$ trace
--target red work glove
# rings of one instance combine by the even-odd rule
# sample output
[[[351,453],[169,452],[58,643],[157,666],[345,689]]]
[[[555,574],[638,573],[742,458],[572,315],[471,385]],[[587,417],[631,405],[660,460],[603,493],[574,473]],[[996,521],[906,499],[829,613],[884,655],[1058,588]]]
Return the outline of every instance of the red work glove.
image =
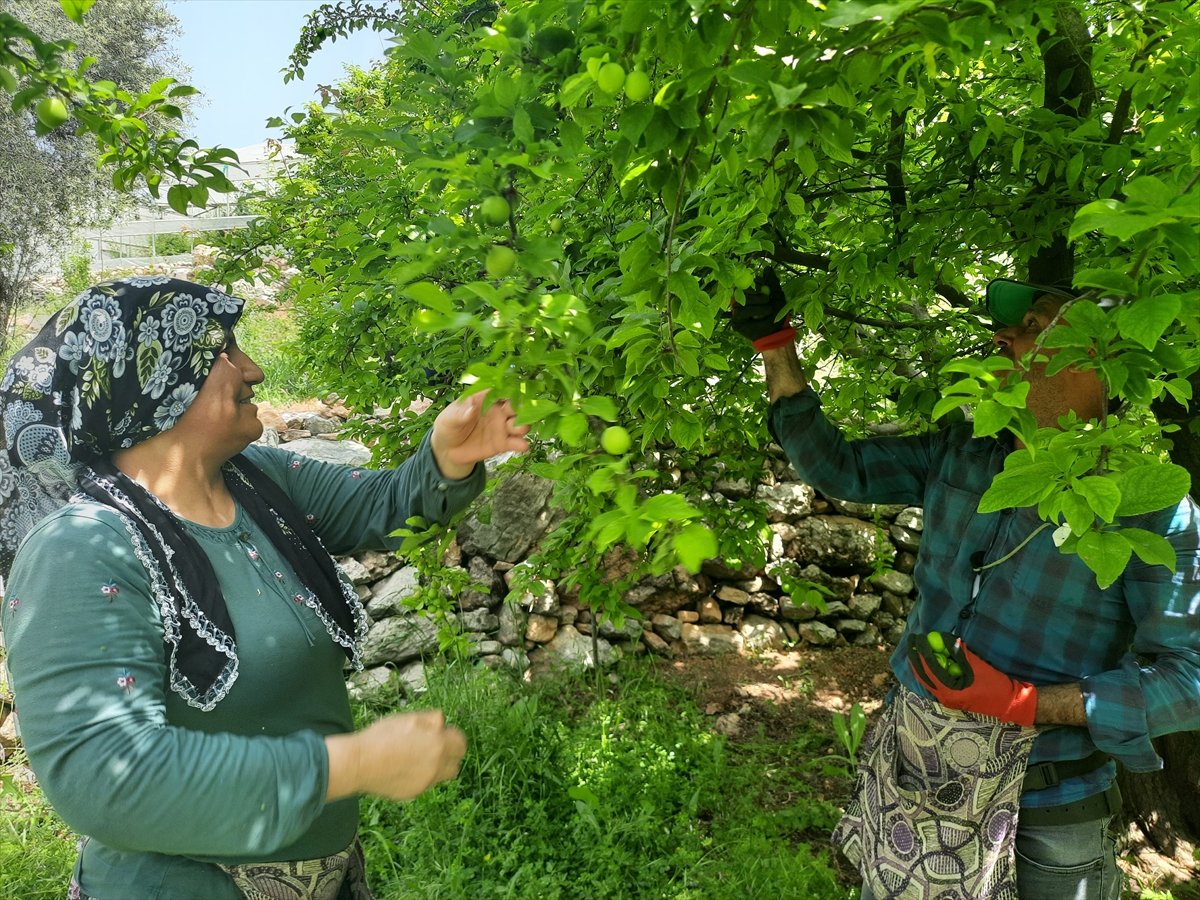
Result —
[[[1017,680],[999,671],[967,648],[960,638],[955,638],[951,644],[945,644],[938,632],[911,636],[909,648],[909,664],[917,678],[943,706],[969,711],[1025,726],[1033,726],[1037,705],[1037,690],[1034,685]],[[931,635],[937,635],[931,644]]]
[[[794,341],[796,333],[787,312],[787,301],[774,270],[767,267],[763,272],[754,286],[746,292],[742,304],[734,302],[731,309],[732,327],[750,341],[758,352],[783,346]]]

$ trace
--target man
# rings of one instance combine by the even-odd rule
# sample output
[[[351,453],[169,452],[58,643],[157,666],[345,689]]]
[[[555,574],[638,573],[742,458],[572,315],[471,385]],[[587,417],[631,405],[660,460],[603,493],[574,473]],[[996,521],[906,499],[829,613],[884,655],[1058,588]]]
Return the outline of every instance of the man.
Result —
[[[1080,558],[1059,551],[1030,507],[979,515],[977,504],[1015,445],[1011,437],[975,439],[968,423],[917,436],[849,441],[822,415],[820,401],[802,372],[779,281],[768,271],[761,286],[733,311],[733,325],[762,354],[770,400],[769,427],[802,479],[827,495],[860,502],[913,504],[925,508],[925,528],[914,575],[919,595],[891,663],[901,687],[946,706],[1037,729],[1025,780],[1021,783],[1016,838],[1016,883],[1021,900],[1118,898],[1121,880],[1108,827],[1121,802],[1115,784],[1117,761],[1134,771],[1153,771],[1163,766],[1150,741],[1163,733],[1200,728],[1200,511],[1189,497],[1176,506],[1127,523],[1164,535],[1178,554],[1175,572],[1132,559],[1119,581],[1103,591]],[[1000,326],[993,339],[997,352],[1018,365],[1072,297],[1067,291],[999,279],[987,287],[987,309]],[[1023,376],[1030,384],[1027,406],[1040,426],[1056,427],[1066,413],[1095,420],[1106,414],[1107,396],[1097,374],[1070,368],[1047,378],[1044,364],[1031,363]]]

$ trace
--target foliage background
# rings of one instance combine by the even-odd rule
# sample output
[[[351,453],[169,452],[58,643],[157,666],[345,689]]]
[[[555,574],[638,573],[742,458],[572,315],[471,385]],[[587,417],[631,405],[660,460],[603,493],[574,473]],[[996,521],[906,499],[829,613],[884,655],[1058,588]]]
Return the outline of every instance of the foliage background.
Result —
[[[985,356],[990,328],[977,303],[987,279],[1004,275],[1075,285],[1088,301],[1109,296],[1118,308],[1110,316],[1083,302],[1068,314],[1057,363],[1099,368],[1123,416],[1099,430],[1076,424],[1048,456],[1013,459],[1002,505],[1037,505],[1069,551],[1081,553],[1103,583],[1135,552],[1161,560],[1163,546],[1119,526],[1117,515],[1176,502],[1187,489],[1187,474],[1164,461],[1169,441],[1147,410],[1158,399],[1187,410],[1200,357],[1197,303],[1197,11],[1194,4],[924,2],[799,4],[782,0],[703,0],[666,4],[601,0],[527,0],[502,4],[448,0],[435,4],[356,4],[316,13],[296,54],[298,71],[318,41],[369,24],[397,33],[386,64],[353,75],[286,127],[310,162],[265,205],[261,224],[234,246],[228,278],[252,270],[265,250],[282,247],[302,271],[295,294],[315,367],[361,408],[451,393],[455,378],[512,399],[548,450],[530,464],[557,481],[562,502],[575,513],[562,527],[559,563],[568,568],[624,542],[653,570],[723,552],[748,553],[741,514],[705,505],[712,477],[757,472],[765,436],[762,390],[750,351],[722,326],[722,317],[767,263],[780,271],[794,311],[808,326],[802,356],[819,373],[825,409],[854,433],[915,431],[972,403],[977,435],[1013,430],[1038,451],[1053,437],[1035,430],[1018,384],[981,361],[946,367],[948,359]],[[636,453],[617,460],[596,448],[601,428],[617,420],[634,432]],[[373,433],[385,460],[407,443],[405,433]],[[507,216],[483,210],[497,196],[507,203]],[[672,469],[699,473],[689,489]]]

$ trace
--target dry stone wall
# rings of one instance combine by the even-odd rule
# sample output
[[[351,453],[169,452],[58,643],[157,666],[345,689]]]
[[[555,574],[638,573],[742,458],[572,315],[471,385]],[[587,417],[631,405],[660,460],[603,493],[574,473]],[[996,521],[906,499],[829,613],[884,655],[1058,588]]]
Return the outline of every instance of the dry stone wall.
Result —
[[[753,497],[765,504],[771,537],[765,565],[759,569],[732,569],[719,559],[709,560],[696,575],[680,569],[635,583],[623,597],[642,617],[626,619],[619,628],[609,621],[597,621],[576,596],[547,580],[540,591],[515,596],[512,587],[520,566],[563,516],[551,504],[552,483],[528,472],[509,473],[461,520],[444,564],[465,570],[472,587],[453,599],[453,619],[482,665],[512,668],[531,677],[549,668],[606,666],[628,653],[679,656],[750,652],[792,644],[826,647],[887,645],[897,641],[914,600],[913,568],[924,522],[920,508],[856,504],[822,496],[795,478],[785,460],[778,458],[760,484],[717,482],[717,500]],[[366,670],[351,677],[351,689],[358,697],[381,690],[417,693],[425,688],[424,661],[439,653],[439,621],[411,610],[408,603],[421,585],[418,570],[391,554],[371,552],[338,560],[361,597],[372,623],[362,651]],[[366,446],[337,438],[348,412],[333,398],[298,411],[261,410],[267,427],[262,440],[328,462],[363,467],[372,456]],[[0,692],[0,758],[16,744],[9,697]],[[819,591],[825,603],[810,602],[813,589]]]
[[[679,569],[634,583],[623,599],[641,615],[617,625],[596,619],[576,595],[547,580],[540,591],[516,595],[513,588],[519,569],[563,514],[551,505],[552,483],[528,472],[509,473],[463,517],[444,563],[466,570],[473,587],[453,599],[456,621],[482,664],[509,667],[533,677],[548,668],[606,666],[627,653],[678,656],[749,652],[796,644],[826,647],[894,645],[914,602],[913,569],[923,527],[922,511],[915,507],[858,504],[820,496],[796,477],[781,457],[761,484],[730,483],[718,484],[718,500],[754,497],[765,503],[771,536],[766,563],[759,569],[732,569],[719,559],[707,561],[698,574]],[[437,626],[405,605],[420,585],[417,569],[378,553],[340,561],[359,589],[372,623],[363,654],[367,670],[352,677],[351,686],[359,695],[384,686],[420,690],[424,683],[422,660],[437,652]],[[597,578],[607,565],[621,565],[610,559],[598,567]],[[817,590],[824,603],[812,602],[811,591]]]

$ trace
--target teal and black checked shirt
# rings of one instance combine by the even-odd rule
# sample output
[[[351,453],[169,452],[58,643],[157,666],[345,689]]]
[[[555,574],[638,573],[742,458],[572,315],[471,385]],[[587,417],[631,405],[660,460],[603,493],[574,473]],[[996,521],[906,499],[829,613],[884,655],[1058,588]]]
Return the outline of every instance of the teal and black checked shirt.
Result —
[[[976,564],[993,562],[1011,552],[1041,523],[1033,509],[1023,508],[978,514],[978,500],[1002,467],[1010,447],[996,439],[973,439],[969,423],[917,436],[848,441],[824,416],[816,393],[810,389],[775,401],[769,412],[769,426],[801,479],[828,496],[860,502],[923,506],[925,526],[914,575],[920,595],[890,665],[905,686],[929,696],[910,671],[905,650],[909,634],[936,630],[958,634],[972,650],[1003,672],[1036,685],[1082,682],[1088,726],[1043,726],[1030,762],[1079,759],[1100,748],[1133,771],[1154,771],[1163,765],[1150,740],[1166,733],[1200,728],[1200,507],[1189,497],[1173,508],[1124,522],[1165,536],[1178,553],[1175,573],[1133,558],[1120,579],[1106,590],[1098,589],[1094,575],[1077,556],[1059,553],[1047,528],[1007,561],[982,571],[977,595],[971,600]],[[1115,764],[1021,797],[1023,806],[1049,806],[1076,801],[1106,789],[1115,776]]]

